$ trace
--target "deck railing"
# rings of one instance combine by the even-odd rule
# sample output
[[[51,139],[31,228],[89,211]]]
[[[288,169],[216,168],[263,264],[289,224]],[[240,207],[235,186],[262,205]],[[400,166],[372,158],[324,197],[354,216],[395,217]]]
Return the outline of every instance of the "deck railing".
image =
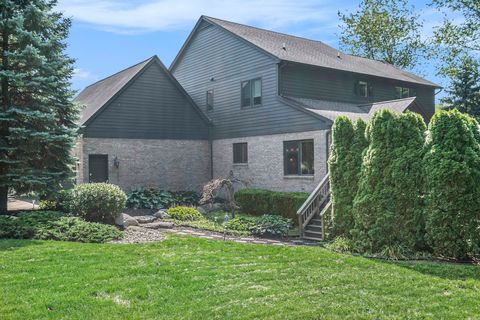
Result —
[[[320,216],[323,212],[322,208],[324,208],[329,200],[330,196],[330,185],[329,174],[327,174],[321,182],[317,186],[300,208],[298,209],[297,213],[299,221],[300,234],[302,237],[305,228],[317,212]]]

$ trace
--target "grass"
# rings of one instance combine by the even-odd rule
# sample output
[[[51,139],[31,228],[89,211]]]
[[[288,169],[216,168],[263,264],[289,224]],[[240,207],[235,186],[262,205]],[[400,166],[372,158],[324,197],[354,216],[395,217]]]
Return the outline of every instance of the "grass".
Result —
[[[0,240],[0,319],[246,319],[260,318],[273,319],[342,319],[346,318],[383,319],[401,318],[452,319],[479,318],[480,311],[480,270],[478,266],[427,262],[386,262],[339,254],[317,247],[282,247],[226,242],[187,237],[171,236],[162,242],[139,245],[88,244],[46,241]]]

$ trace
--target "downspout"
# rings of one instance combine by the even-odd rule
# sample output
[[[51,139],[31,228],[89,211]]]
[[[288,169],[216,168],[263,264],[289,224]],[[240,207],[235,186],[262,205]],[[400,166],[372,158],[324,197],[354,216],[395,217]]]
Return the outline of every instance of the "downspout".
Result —
[[[210,180],[213,180],[213,140],[212,135],[213,137],[212,130],[213,132],[212,125],[209,125],[209,140],[210,158]]]

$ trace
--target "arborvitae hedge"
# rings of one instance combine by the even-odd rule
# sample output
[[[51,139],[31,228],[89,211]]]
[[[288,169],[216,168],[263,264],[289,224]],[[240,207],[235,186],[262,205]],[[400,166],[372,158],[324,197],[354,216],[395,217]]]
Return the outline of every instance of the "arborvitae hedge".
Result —
[[[335,121],[332,128],[332,148],[329,160],[329,169],[333,210],[334,228],[333,232],[335,236],[340,236],[349,237],[354,225],[353,212],[352,214],[353,202],[357,189],[358,183],[358,178],[362,161],[362,153],[366,146],[365,131],[366,123],[361,120],[357,121],[355,127],[349,118],[340,115]]]
[[[427,189],[427,216],[426,227],[428,240],[435,254],[455,258],[465,258],[479,255],[480,235],[480,152],[478,141],[478,129],[476,121],[470,117],[455,110],[447,112],[443,111],[436,114],[431,120],[426,145],[425,165]]]
[[[417,230],[421,226],[422,208],[421,204],[423,185],[422,181],[423,171],[422,163],[425,126],[421,117],[413,113],[397,114],[387,110],[381,110],[375,113],[367,128],[367,138],[369,142],[369,146],[364,155],[358,190],[353,207],[355,226],[352,235],[359,250],[364,252],[375,253],[399,254],[414,250],[415,246],[421,243],[421,231]]]

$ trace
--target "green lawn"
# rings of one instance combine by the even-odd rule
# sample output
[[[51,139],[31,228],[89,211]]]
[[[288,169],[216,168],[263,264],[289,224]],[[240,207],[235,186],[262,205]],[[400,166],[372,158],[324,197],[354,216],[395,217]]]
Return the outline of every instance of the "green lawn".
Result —
[[[175,236],[171,236],[164,242],[141,245],[86,244],[46,241],[0,241],[0,319],[212,319],[287,319],[360,318],[364,319],[397,318],[463,319],[480,317],[480,266],[428,263],[392,263],[337,254],[318,247],[281,247],[236,243]]]

